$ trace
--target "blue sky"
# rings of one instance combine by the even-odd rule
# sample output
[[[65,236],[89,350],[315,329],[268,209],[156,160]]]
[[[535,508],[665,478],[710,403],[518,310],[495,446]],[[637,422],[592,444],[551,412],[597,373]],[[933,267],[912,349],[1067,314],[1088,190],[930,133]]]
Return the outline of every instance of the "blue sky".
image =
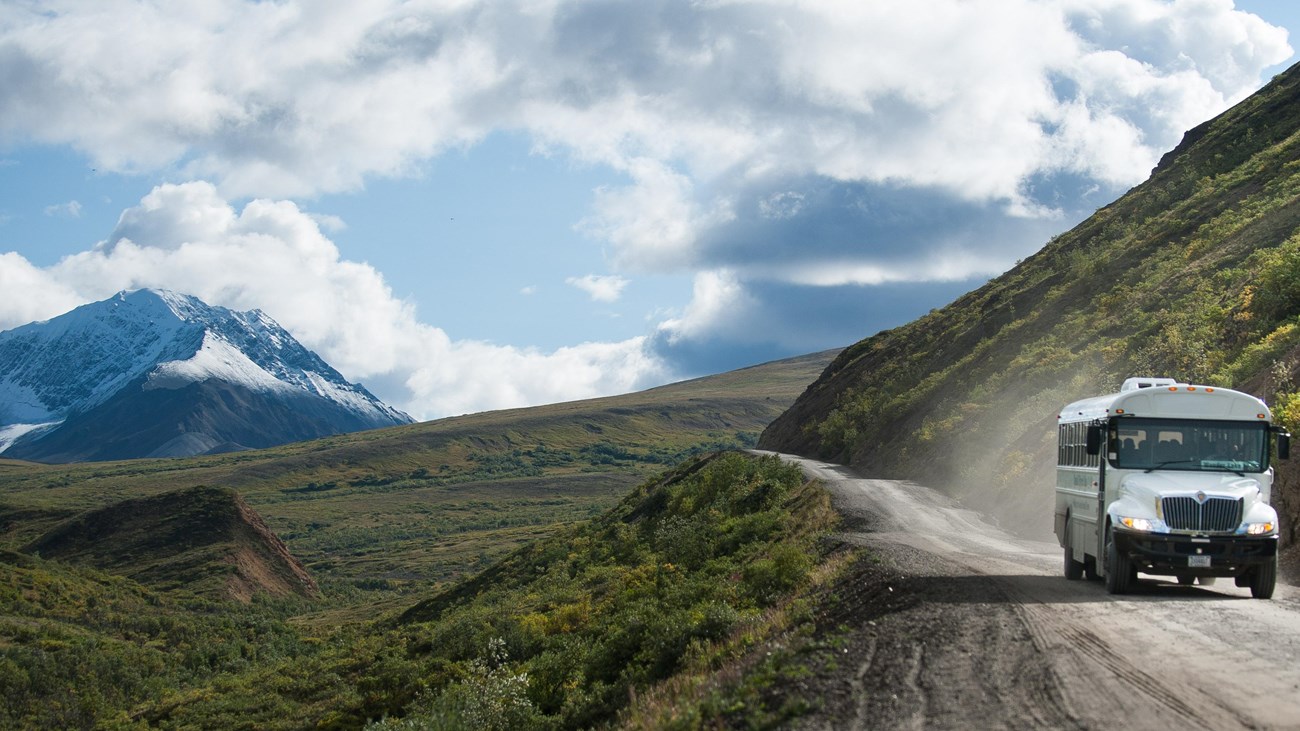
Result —
[[[1300,23],[1292,3],[1215,0],[934,0],[896,5],[822,2],[451,2],[424,6],[380,1],[329,6],[224,1],[205,4],[203,12],[139,3],[51,2],[0,7],[0,329],[51,316],[125,288],[166,286],[236,309],[262,308],[348,376],[419,418],[609,394],[849,343],[942,305],[1004,270],[1142,179],[1184,130],[1228,108],[1296,60],[1286,32]]]

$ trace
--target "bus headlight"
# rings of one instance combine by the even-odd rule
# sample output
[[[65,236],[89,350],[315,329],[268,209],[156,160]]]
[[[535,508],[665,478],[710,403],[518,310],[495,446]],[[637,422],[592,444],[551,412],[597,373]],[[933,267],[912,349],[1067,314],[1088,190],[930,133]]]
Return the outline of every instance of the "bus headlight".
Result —
[[[1274,523],[1270,522],[1260,522],[1256,523],[1247,523],[1243,524],[1243,532],[1247,535],[1268,535],[1273,533],[1276,527]]]
[[[1133,530],[1147,532],[1168,532],[1162,520],[1153,519],[1121,516],[1119,519],[1120,523],[1126,527]]]

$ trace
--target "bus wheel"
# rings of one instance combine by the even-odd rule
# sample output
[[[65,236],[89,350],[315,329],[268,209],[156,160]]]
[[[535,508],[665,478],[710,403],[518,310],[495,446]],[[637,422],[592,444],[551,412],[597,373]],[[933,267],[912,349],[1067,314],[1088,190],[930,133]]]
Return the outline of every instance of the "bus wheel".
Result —
[[[1106,572],[1106,586],[1108,593],[1118,595],[1128,593],[1132,586],[1134,573],[1132,564],[1128,557],[1116,549],[1113,532],[1108,530],[1105,550]]]
[[[1178,584],[1183,585],[1192,585],[1195,581],[1197,577],[1190,575],[1178,575],[1177,580]]]
[[[1269,599],[1273,595],[1276,581],[1277,567],[1277,559],[1275,555],[1265,563],[1258,566],[1252,571],[1250,586],[1252,597],[1260,599]]]
[[[1199,585],[1204,586],[1212,586],[1216,584],[1217,577],[1207,576],[1209,577],[1200,577],[1198,580]]]
[[[1070,543],[1070,527],[1067,520],[1064,534],[1066,538],[1066,545],[1063,550],[1064,556],[1064,575],[1067,580],[1075,581],[1079,580],[1083,577],[1084,569],[1083,563],[1074,560]]]

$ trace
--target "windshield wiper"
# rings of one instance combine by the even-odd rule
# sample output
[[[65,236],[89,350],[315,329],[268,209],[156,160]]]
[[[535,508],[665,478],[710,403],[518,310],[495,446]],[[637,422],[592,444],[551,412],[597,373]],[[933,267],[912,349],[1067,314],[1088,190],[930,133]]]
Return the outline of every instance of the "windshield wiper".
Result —
[[[1144,470],[1148,474],[1157,469],[1160,469],[1170,465],[1184,463],[1193,463],[1197,464],[1203,468],[1208,468],[1233,472],[1242,477],[1246,477],[1245,473],[1237,469],[1222,463],[1221,461],[1192,459],[1167,460]]]
[[[1145,473],[1150,473],[1155,470],[1163,468],[1169,465],[1183,463],[1199,463],[1201,460],[1187,459],[1179,459],[1177,460],[1169,460],[1150,467],[1145,470]]]

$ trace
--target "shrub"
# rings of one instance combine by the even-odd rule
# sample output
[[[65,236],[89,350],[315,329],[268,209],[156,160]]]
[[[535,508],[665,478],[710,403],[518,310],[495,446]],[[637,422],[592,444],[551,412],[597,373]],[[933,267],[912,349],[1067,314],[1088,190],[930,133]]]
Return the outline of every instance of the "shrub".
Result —
[[[707,521],[696,518],[684,518],[673,514],[662,521],[655,531],[654,543],[656,548],[668,562],[688,568],[699,568],[712,554],[712,530]]]
[[[1271,408],[1276,421],[1287,428],[1293,434],[1300,432],[1300,393],[1279,393],[1275,398]]]
[[[1250,310],[1264,324],[1270,325],[1300,314],[1300,238],[1292,238],[1276,248],[1258,252],[1259,269],[1250,301]]]
[[[808,555],[797,546],[789,544],[778,544],[771,549],[768,557],[758,559],[746,566],[743,572],[743,582],[748,592],[758,604],[767,605],[802,582],[812,567],[812,562]]]
[[[540,727],[542,718],[527,696],[528,678],[526,673],[511,671],[504,641],[500,638],[491,638],[485,655],[469,662],[465,678],[447,687],[426,703],[419,703],[416,711],[403,719],[386,719],[367,725],[368,731],[388,731],[411,729],[437,731],[457,729],[479,729],[483,731],[523,731]]]

